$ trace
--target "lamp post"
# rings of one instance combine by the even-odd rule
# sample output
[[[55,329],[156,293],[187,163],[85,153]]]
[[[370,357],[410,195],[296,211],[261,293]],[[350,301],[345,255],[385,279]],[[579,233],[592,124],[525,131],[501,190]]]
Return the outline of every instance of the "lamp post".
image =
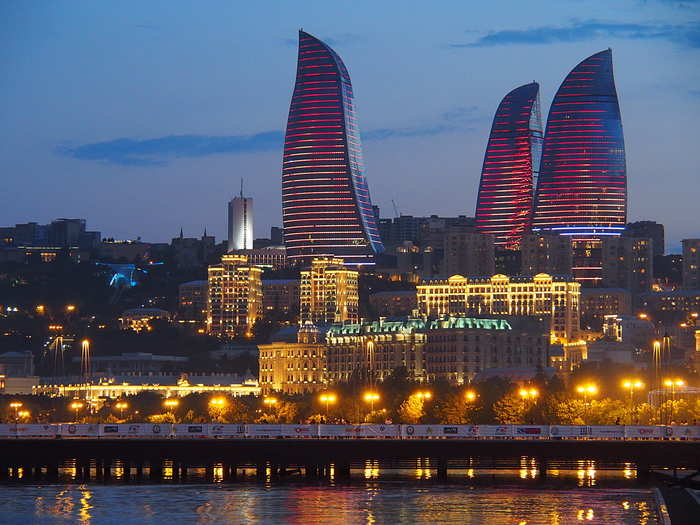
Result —
[[[675,401],[675,397],[676,387],[682,388],[686,384],[684,380],[678,378],[676,379],[666,379],[664,382],[664,386],[671,389],[672,397],[672,401]]]
[[[644,384],[638,379],[628,380],[623,381],[622,386],[629,390],[630,408],[630,426],[633,422],[634,400],[634,394],[635,390],[639,390],[643,388]]]
[[[465,400],[470,403],[475,401],[477,397],[477,396],[476,392],[472,390],[469,390],[465,392]]]
[[[432,397],[432,393],[429,391],[419,391],[414,394],[414,395],[420,399],[425,401],[426,400],[430,400]]]
[[[14,402],[10,402],[9,406],[14,410],[15,416],[15,423],[17,423],[18,419],[18,411],[23,405],[23,403],[18,401],[12,401]]]
[[[277,398],[271,397],[266,397],[263,399],[263,403],[266,407],[270,407],[275,408],[278,402]]]
[[[371,414],[374,410],[374,402],[379,400],[380,398],[379,394],[375,392],[366,392],[363,397],[364,401],[369,403],[370,405],[370,412]]]
[[[582,385],[577,386],[576,391],[583,396],[584,400],[584,404],[587,405],[588,403],[588,397],[596,395],[598,392],[598,387],[594,384],[588,384]]]
[[[321,394],[319,398],[320,401],[325,404],[326,419],[327,418],[328,420],[329,410],[329,404],[335,403],[337,399],[336,395],[331,393],[327,393],[325,394]]]
[[[125,401],[120,401],[115,404],[115,408],[120,411],[120,419],[123,419],[123,414],[124,410],[128,408],[128,403],[124,402]]]
[[[179,400],[175,398],[166,398],[163,403],[166,408],[170,413],[174,412],[175,408],[179,406]]]
[[[71,401],[70,408],[75,411],[75,420],[77,424],[78,422],[78,414],[80,410],[84,407],[84,403],[81,401],[77,400],[72,402]]]
[[[28,420],[30,416],[31,415],[29,411],[25,410],[22,410],[18,412],[18,417],[24,420]]]
[[[214,397],[209,402],[209,406],[213,409],[212,412],[216,412],[218,414],[217,417],[221,418],[224,409],[226,405],[226,399],[223,397]]]

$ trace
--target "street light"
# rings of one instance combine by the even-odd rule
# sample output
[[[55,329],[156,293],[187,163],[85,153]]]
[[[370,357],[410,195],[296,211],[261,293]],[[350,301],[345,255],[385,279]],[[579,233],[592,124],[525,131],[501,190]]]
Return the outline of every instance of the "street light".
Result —
[[[77,423],[78,421],[78,412],[84,407],[84,403],[80,401],[74,401],[70,404],[70,408],[75,411],[75,419]]]
[[[467,402],[474,402],[477,396],[476,392],[472,391],[473,390],[468,390],[465,394],[465,398]]]
[[[18,411],[23,405],[23,403],[18,401],[12,401],[14,402],[10,402],[9,406],[14,410],[15,414],[15,422],[17,422],[18,418]]]
[[[429,391],[419,391],[414,394],[414,395],[420,399],[424,400],[428,400],[432,398],[432,393]]]
[[[19,419],[20,418],[25,419],[29,419],[30,415],[30,412],[26,410],[22,410],[18,412]]]
[[[640,390],[644,387],[644,383],[637,379],[627,380],[623,381],[622,386],[629,390],[630,396],[630,426],[632,423],[633,412],[634,404],[634,394],[635,390]]]
[[[274,407],[277,405],[278,401],[276,398],[272,397],[265,397],[263,400],[263,404],[267,406],[268,407]]]
[[[519,390],[519,396],[525,400],[532,400],[536,399],[539,395],[539,391],[535,388],[531,388],[527,389],[523,388]]]
[[[120,419],[123,419],[123,411],[128,408],[128,403],[122,401],[115,403],[115,408],[119,410],[120,412]]]
[[[595,396],[598,392],[598,387],[594,384],[590,384],[580,385],[576,387],[576,391],[583,396],[584,400],[584,404],[587,404],[588,400],[588,396]]]
[[[370,412],[373,412],[374,402],[379,400],[380,398],[379,394],[375,392],[366,392],[363,397],[364,401],[370,403]]]
[[[676,379],[668,379],[664,380],[664,387],[671,388],[672,396],[672,400],[675,401],[675,395],[676,387],[683,388],[686,384],[683,379],[678,378]]]
[[[325,403],[326,418],[328,418],[329,410],[329,404],[335,403],[337,399],[337,395],[330,393],[326,393],[328,394],[321,394],[319,398],[320,402]]]
[[[173,411],[178,405],[179,407],[179,400],[175,398],[166,398],[163,403],[166,408],[170,411]]]
[[[209,402],[210,405],[217,408],[221,408],[226,405],[226,401],[225,398],[221,397],[216,397],[218,398],[212,398]]]

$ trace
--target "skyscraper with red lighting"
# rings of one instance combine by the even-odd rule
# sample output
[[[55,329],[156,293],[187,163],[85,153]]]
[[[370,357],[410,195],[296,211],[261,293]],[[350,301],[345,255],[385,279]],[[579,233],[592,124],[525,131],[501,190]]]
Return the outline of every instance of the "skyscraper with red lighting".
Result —
[[[340,57],[327,44],[300,30],[296,81],[291,103],[285,138],[282,177],[282,190],[284,237],[288,257],[291,261],[306,262],[315,257],[328,256],[340,257],[349,265],[374,264],[374,255],[383,251],[370,198],[369,189],[363,173],[362,150],[359,129],[355,113],[353,90],[348,72]]]
[[[502,99],[495,114],[484,158],[475,214],[477,231],[495,235],[495,245],[506,248],[516,248],[531,219],[533,200],[533,181],[540,163],[542,140],[542,130],[539,100],[539,85],[535,82],[515,88]]]
[[[567,75],[554,98],[548,116],[542,155],[542,161],[536,190],[533,223],[533,230],[551,230],[581,239],[599,239],[605,236],[621,235],[626,223],[626,160],[621,117],[613,75],[612,54],[610,49],[595,54],[581,62]]]

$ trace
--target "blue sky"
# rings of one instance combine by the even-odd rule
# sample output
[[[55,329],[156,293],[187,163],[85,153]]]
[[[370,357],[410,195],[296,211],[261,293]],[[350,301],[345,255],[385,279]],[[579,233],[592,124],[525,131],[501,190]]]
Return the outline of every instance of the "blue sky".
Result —
[[[366,172],[374,202],[391,216],[393,198],[402,214],[473,215],[479,175],[491,119],[501,97],[514,87],[535,80],[540,83],[544,117],[560,81],[581,59],[611,46],[626,142],[630,198],[629,219],[653,219],[666,224],[668,247],[676,252],[681,238],[700,236],[698,145],[700,141],[700,2],[692,1],[433,2],[257,2],[120,1],[116,2],[3,2],[0,6],[0,119],[0,150],[4,183],[0,190],[0,225],[47,220],[61,216],[86,217],[90,226],[109,236],[164,241],[184,230],[186,235],[200,235],[204,228],[223,239],[227,199],[238,191],[241,176],[256,205],[256,235],[265,236],[270,226],[281,224],[280,184],[281,142],[294,81],[297,31],[300,27],[331,44],[343,58],[351,73],[364,143]]]

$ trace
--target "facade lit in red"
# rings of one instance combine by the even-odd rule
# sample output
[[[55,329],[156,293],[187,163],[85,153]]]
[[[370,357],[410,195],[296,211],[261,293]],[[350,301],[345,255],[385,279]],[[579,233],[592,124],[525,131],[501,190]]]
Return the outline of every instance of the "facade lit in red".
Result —
[[[626,167],[624,142],[620,111],[613,75],[612,54],[609,49],[593,55],[576,66],[565,79],[555,96],[549,112],[543,147],[541,167],[536,190],[532,230],[552,230],[582,239],[594,239],[612,235],[620,235],[626,224]]]
[[[542,141],[542,130],[539,101],[539,85],[534,82],[514,89],[505,96],[499,105],[494,118],[484,158],[475,214],[477,231],[494,235],[496,245],[507,248],[517,248],[523,234],[528,227],[531,219],[533,200],[533,183],[540,161]]]
[[[355,113],[352,85],[346,68],[339,56],[322,41],[300,30],[297,75],[291,104],[285,138],[282,177],[282,189],[284,237],[288,260],[303,262],[315,257],[332,256],[343,258],[346,264],[374,264],[374,255],[383,250],[363,170],[360,135]]]

